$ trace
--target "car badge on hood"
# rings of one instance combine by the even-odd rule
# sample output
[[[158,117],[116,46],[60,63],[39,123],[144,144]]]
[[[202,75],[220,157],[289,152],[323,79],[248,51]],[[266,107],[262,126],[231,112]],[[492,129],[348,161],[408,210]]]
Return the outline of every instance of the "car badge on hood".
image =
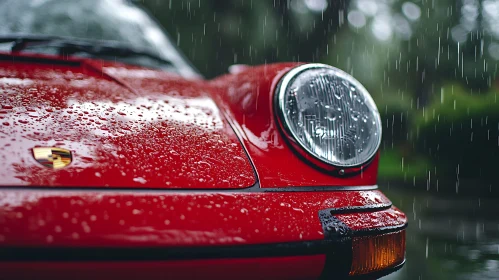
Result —
[[[54,169],[58,169],[68,166],[72,161],[72,155],[71,151],[66,149],[54,147],[36,147],[32,149],[35,160],[39,163],[46,167]]]

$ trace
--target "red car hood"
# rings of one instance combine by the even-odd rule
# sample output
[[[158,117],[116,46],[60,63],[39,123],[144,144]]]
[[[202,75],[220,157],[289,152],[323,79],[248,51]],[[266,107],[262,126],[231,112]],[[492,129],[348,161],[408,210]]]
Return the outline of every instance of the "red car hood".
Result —
[[[237,137],[219,111],[204,81],[186,80],[176,75],[142,68],[88,60],[62,60],[54,58],[0,55],[0,155],[2,162],[0,185],[11,186],[143,188],[231,189],[249,187],[255,183],[255,176],[250,163]],[[36,147],[57,147],[72,151],[72,162],[64,168],[56,169],[44,166],[33,157],[32,150]]]

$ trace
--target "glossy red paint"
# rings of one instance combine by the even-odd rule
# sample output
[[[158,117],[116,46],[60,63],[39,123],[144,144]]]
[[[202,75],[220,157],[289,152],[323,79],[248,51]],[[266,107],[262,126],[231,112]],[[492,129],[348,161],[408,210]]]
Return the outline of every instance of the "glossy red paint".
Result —
[[[361,172],[354,176],[339,177],[320,170],[298,156],[283,138],[274,115],[272,101],[274,91],[281,76],[298,64],[278,64],[244,68],[240,71],[208,82],[201,80],[186,80],[174,74],[139,67],[86,59],[74,59],[64,60],[58,57],[29,56],[19,54],[2,56],[10,59],[0,62],[0,89],[4,94],[0,95],[0,122],[0,155],[7,168],[0,171],[3,186],[23,185],[81,187],[164,188],[216,189],[249,187],[256,182],[250,163],[233,131],[239,135],[255,167],[261,188],[324,186],[355,186],[376,184],[378,156]],[[56,146],[72,150],[74,154],[73,163],[67,168],[55,171],[42,167],[34,161],[28,150],[36,146]],[[46,60],[42,64],[36,61],[41,57]]]
[[[318,169],[297,155],[284,138],[276,121],[273,104],[274,93],[281,77],[291,69],[300,64],[292,63],[285,64],[273,64],[246,68],[233,74],[220,77],[211,83],[221,94],[217,96],[219,105],[242,140],[249,155],[257,171],[261,188],[285,187],[334,186],[359,186],[376,184],[378,164],[378,155],[358,174],[354,176],[342,177],[334,176]]]
[[[255,245],[324,240],[324,231],[318,212],[325,209],[351,209],[335,216],[354,231],[375,230],[406,225],[407,219],[379,190],[361,191],[330,191],[284,192],[286,187],[337,186],[364,186],[376,184],[378,156],[358,174],[350,177],[337,177],[316,168],[295,154],[283,137],[274,116],[272,98],[280,77],[297,64],[278,64],[244,68],[212,81],[187,80],[173,74],[132,66],[94,60],[28,55],[0,55],[0,158],[5,166],[0,172],[0,248],[165,248],[196,248],[220,246]],[[275,279],[305,279],[318,277],[325,265],[325,255],[268,258],[193,260],[188,261],[104,262],[0,263],[0,271],[9,275],[29,278],[38,272],[48,277],[86,276],[85,270],[92,266],[102,277],[117,271],[126,279],[138,270],[147,271],[140,278],[152,278],[163,275],[172,278],[197,278],[201,275],[222,275],[218,278],[261,278],[259,274]],[[67,167],[59,170],[44,168],[33,159],[30,149],[37,146],[55,146],[73,150],[73,163]],[[234,190],[253,186],[258,182],[261,188],[283,188],[283,192],[264,192],[255,188],[238,192]],[[357,207],[382,208],[382,210],[356,211]],[[170,189],[190,189],[195,191],[183,191]],[[251,162],[257,174],[256,179]]]
[[[159,279],[215,279],[219,280],[248,279],[300,280],[317,279],[321,274],[325,261],[325,255],[308,256],[237,259],[225,259],[155,262],[47,262],[25,263],[0,263],[1,280],[14,279],[18,280],[27,279],[38,279],[42,277],[53,280],[60,279],[120,279],[124,280],[133,279],[146,279],[150,280]]]
[[[112,63],[79,59],[65,60],[55,57],[0,55],[0,156],[3,167],[0,171],[0,185],[9,186],[94,187],[145,188],[232,189],[253,186],[256,181],[252,167],[238,139],[213,101],[204,81],[190,81],[170,73]],[[40,146],[54,146],[71,150],[73,154],[73,163],[64,169],[54,170],[42,166],[33,159],[30,149]]]
[[[93,246],[98,247],[203,246],[254,244],[322,240],[324,235],[318,214],[319,210],[345,207],[386,205],[390,201],[379,191],[255,193],[242,192],[238,193],[146,192],[57,190],[34,190],[10,189],[0,191],[0,246]],[[369,228],[402,225],[406,222],[405,214],[395,209],[390,209],[383,211],[337,215],[351,228]]]

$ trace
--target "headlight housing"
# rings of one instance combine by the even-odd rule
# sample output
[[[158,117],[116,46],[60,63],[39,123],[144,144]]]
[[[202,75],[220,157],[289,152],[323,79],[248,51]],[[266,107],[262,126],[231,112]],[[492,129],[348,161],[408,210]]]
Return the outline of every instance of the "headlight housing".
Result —
[[[276,110],[281,125],[290,140],[314,158],[328,165],[342,168],[349,167],[359,167],[372,159],[376,153],[381,142],[381,119],[375,103],[365,88],[356,80],[348,74],[336,68],[322,64],[305,64],[291,70],[283,77],[276,93]]]

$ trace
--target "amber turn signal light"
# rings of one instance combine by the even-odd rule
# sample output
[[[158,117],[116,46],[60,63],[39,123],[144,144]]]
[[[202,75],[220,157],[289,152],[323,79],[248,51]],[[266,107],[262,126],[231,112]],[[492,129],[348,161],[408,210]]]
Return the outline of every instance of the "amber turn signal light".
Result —
[[[404,262],[405,258],[405,236],[405,230],[401,230],[401,231],[379,235],[364,236],[352,238],[353,261],[350,272],[350,276],[362,275],[392,268]]]

